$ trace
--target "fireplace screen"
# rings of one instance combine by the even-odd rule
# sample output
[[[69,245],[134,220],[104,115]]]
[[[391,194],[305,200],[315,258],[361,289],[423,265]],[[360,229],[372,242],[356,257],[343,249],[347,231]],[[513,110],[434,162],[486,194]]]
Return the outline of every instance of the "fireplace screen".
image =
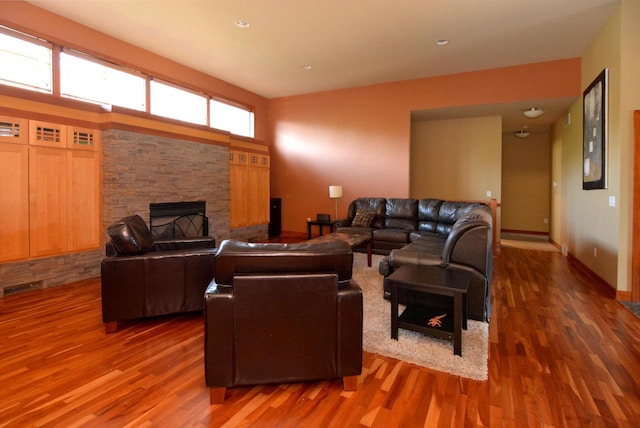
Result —
[[[208,218],[206,215],[206,201],[192,201],[188,202],[150,203],[150,227],[152,235],[154,239],[163,239],[182,238],[208,236]]]

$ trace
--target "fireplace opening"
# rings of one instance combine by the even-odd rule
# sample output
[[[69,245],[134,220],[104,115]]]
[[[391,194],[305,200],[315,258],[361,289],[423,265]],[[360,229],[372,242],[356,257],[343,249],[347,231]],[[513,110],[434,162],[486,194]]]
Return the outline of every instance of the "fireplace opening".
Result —
[[[206,201],[188,201],[185,202],[150,203],[150,229],[154,239],[166,239],[208,236],[208,218],[206,215]]]

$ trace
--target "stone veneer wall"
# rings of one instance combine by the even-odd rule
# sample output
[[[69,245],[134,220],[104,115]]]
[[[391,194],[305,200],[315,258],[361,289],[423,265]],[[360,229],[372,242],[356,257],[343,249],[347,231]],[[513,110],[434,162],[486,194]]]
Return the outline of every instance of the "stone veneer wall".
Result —
[[[149,204],[157,202],[171,202],[205,200],[207,215],[209,219],[209,234],[216,238],[217,243],[230,237],[229,222],[229,148],[222,146],[199,143],[120,130],[105,130],[103,134],[104,166],[103,189],[103,219],[106,243],[107,239],[106,230],[111,223],[129,215],[138,214],[149,224]]]
[[[137,214],[149,222],[149,203],[197,200],[205,200],[210,232],[218,244],[223,240],[231,237],[249,241],[266,239],[268,234],[266,225],[229,230],[229,151],[227,147],[193,142],[118,130],[104,130],[103,135],[103,230],[103,245],[108,239],[106,232],[108,225],[125,216]],[[6,292],[48,287],[100,276],[100,262],[104,256],[104,249],[14,262],[0,263],[0,297],[4,296]]]

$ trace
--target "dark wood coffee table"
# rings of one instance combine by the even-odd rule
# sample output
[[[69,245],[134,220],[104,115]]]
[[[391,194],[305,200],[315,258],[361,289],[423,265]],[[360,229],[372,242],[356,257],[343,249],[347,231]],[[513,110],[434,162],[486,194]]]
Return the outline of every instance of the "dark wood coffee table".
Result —
[[[461,330],[467,328],[467,311],[466,296],[470,280],[470,274],[466,271],[435,266],[403,265],[384,280],[389,286],[391,294],[391,338],[398,340],[398,328],[415,331],[430,336],[453,340],[454,354],[461,356],[462,337]],[[398,292],[402,289],[419,293],[426,297],[424,302],[416,303],[412,302],[410,295],[408,304],[402,314],[398,315]],[[431,305],[427,303],[433,295],[453,297],[453,307],[435,303]]]
[[[308,241],[313,243],[324,242],[328,242],[338,240],[345,242],[353,249],[362,245],[366,245],[368,267],[371,267],[372,261],[372,239],[370,234],[349,232],[350,233],[340,232],[334,232],[329,234],[314,238]]]

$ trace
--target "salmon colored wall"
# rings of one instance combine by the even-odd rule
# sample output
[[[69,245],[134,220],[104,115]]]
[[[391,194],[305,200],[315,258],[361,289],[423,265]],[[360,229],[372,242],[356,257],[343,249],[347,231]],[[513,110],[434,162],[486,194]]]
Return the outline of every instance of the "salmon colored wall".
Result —
[[[339,202],[339,216],[343,217],[351,200],[361,196],[409,197],[409,179],[411,124],[410,115],[412,110],[458,106],[500,103],[580,95],[580,58],[556,61],[428,78],[268,100],[270,138],[272,142],[271,194],[282,199],[282,229],[286,231],[303,232],[306,227],[305,219],[319,213],[330,213],[335,217],[335,204],[328,196],[328,186],[334,184],[343,185],[343,197]],[[442,165],[444,175],[447,165]]]
[[[221,80],[190,68],[72,21],[21,1],[0,1],[0,24],[29,34],[36,35],[58,44],[83,51],[139,70],[192,88],[199,89],[235,102],[255,107],[255,138],[267,143],[267,102],[265,98]]]

